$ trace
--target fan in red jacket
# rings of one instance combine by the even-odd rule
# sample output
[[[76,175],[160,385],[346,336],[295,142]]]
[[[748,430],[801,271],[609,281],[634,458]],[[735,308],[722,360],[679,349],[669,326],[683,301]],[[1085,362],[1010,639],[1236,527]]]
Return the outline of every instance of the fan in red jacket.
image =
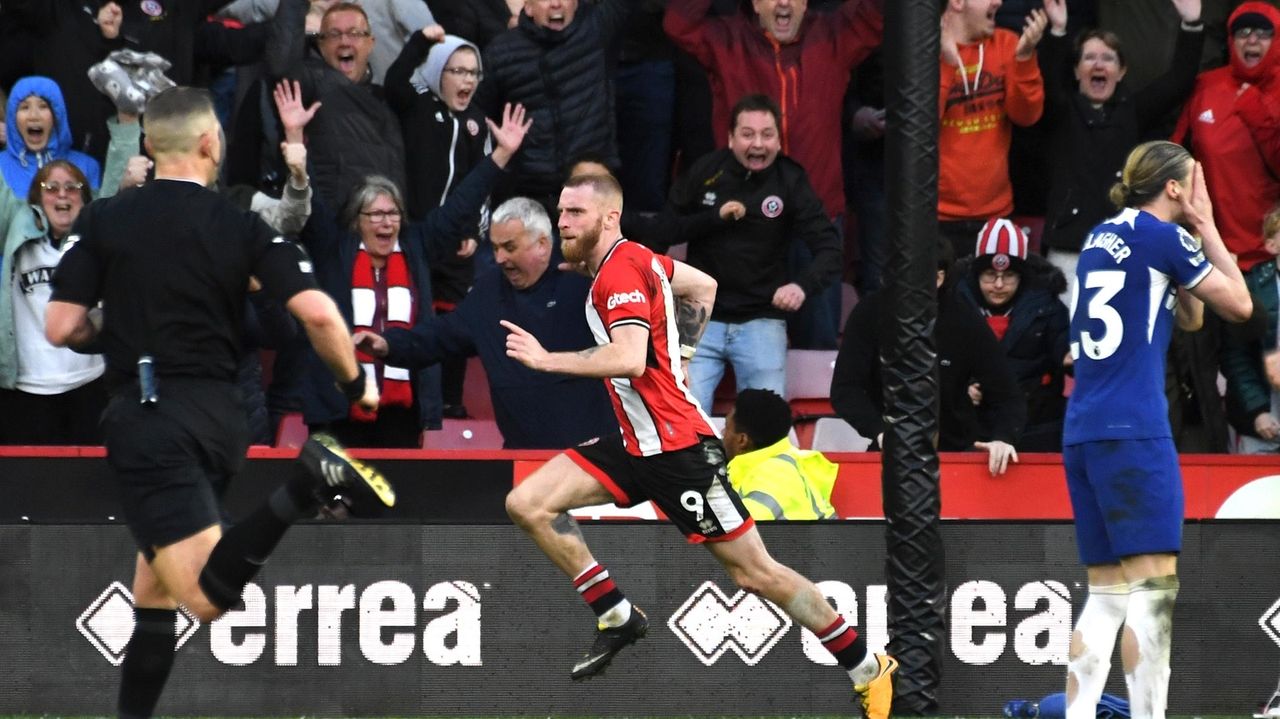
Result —
[[[1227,248],[1236,255],[1242,271],[1271,256],[1264,250],[1260,230],[1264,216],[1280,197],[1280,93],[1280,52],[1272,47],[1274,34],[1280,23],[1280,11],[1264,2],[1253,1],[1240,4],[1228,20],[1230,65],[1201,74],[1179,120],[1172,140],[1187,145],[1203,165],[1216,221]]]
[[[757,93],[767,95],[780,105],[782,152],[803,165],[830,218],[842,216],[845,206],[840,152],[842,111],[844,92],[853,69],[879,45],[882,32],[881,0],[848,0],[832,13],[805,13],[806,3],[754,0],[755,13],[709,18],[712,0],[670,0],[664,19],[664,29],[677,45],[694,56],[709,73],[713,98],[713,133],[719,147],[724,147],[731,126],[730,110],[740,97]]]

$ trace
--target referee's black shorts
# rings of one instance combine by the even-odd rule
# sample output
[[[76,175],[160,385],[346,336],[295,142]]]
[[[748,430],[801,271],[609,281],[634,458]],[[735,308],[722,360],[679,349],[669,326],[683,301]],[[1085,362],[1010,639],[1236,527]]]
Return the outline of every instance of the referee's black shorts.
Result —
[[[629,507],[649,499],[694,543],[726,541],[737,538],[755,523],[728,480],[726,460],[722,441],[715,437],[702,437],[698,443],[686,448],[645,457],[631,455],[623,446],[621,434],[615,432],[569,450],[565,453],[573,462],[597,479],[613,496],[618,507]]]
[[[159,385],[159,402],[148,407],[140,404],[136,385],[127,385],[114,393],[102,417],[108,463],[118,483],[125,518],[140,550],[149,560],[154,557],[154,548],[170,545],[222,521],[219,501],[231,477],[242,469],[248,444],[247,420],[237,387],[233,383],[202,379],[162,378]]]

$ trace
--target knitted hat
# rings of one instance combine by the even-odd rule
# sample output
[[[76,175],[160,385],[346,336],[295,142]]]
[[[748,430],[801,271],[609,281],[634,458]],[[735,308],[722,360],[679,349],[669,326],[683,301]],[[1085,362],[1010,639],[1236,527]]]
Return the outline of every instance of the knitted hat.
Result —
[[[975,258],[972,266],[975,273],[980,273],[988,269],[999,271],[1011,270],[1021,272],[1028,250],[1028,240],[1024,231],[1011,220],[1003,218],[992,218],[986,222],[979,233],[974,252]]]
[[[1275,26],[1269,18],[1258,12],[1243,12],[1233,18],[1230,24],[1229,33],[1233,34],[1239,30],[1252,29],[1274,30]]]

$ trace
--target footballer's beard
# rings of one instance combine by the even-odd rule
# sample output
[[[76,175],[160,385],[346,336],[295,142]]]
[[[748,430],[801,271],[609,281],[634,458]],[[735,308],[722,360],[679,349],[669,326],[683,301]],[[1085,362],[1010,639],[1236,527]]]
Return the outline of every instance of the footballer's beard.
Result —
[[[600,241],[602,230],[602,219],[599,219],[593,229],[585,231],[576,238],[567,242],[562,242],[562,252],[566,261],[572,264],[576,264],[586,262]]]

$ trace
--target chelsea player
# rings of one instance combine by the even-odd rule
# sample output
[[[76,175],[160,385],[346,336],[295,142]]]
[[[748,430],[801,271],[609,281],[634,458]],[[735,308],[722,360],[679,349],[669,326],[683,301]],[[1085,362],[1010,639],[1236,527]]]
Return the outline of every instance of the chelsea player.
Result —
[[[1166,706],[1173,609],[1179,584],[1175,569],[1184,516],[1182,480],[1165,398],[1165,358],[1175,320],[1183,330],[1199,329],[1205,304],[1228,321],[1241,322],[1251,316],[1252,303],[1240,272],[1217,231],[1202,168],[1182,146],[1162,141],[1140,144],[1128,155],[1121,180],[1109,192],[1120,212],[1093,229],[1083,245],[1072,290],[1070,345],[1076,384],[1069,401],[1064,428],[1064,462],[1075,521],[1078,551],[1087,571],[1089,592],[1071,639],[1067,679],[1067,719],[1093,719],[1108,673],[1117,634],[1123,625],[1121,652],[1133,717],[1164,719]]]

